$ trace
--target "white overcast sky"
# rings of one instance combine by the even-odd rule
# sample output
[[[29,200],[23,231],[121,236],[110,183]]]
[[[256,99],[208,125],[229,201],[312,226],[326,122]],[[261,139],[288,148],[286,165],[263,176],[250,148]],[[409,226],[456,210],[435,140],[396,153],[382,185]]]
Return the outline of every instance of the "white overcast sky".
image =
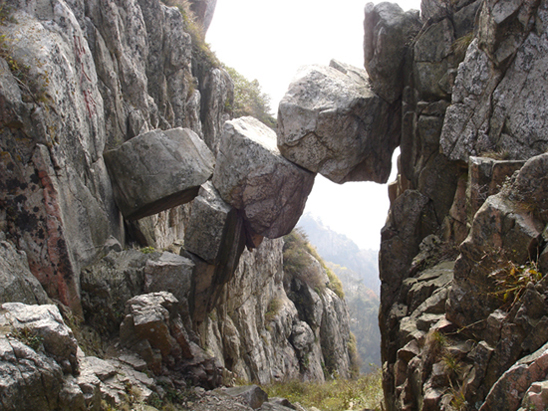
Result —
[[[363,25],[365,0],[279,0],[275,1],[255,0],[217,0],[215,14],[206,39],[221,61],[237,70],[250,80],[257,79],[266,93],[272,97],[272,114],[276,114],[278,104],[299,67],[310,64],[328,64],[332,58],[363,68]],[[338,185],[318,175],[312,192],[307,202],[306,211],[321,218],[325,225],[338,232],[346,235],[364,249],[378,249],[380,244],[380,230],[384,224],[389,204],[386,185],[371,183],[348,183]],[[420,8],[420,0],[395,0],[404,10]]]

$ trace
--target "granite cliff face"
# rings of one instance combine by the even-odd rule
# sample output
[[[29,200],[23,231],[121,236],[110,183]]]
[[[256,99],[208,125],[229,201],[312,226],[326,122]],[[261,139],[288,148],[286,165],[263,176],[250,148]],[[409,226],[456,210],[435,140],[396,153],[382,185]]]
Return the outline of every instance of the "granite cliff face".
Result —
[[[203,26],[196,28],[186,12],[154,0],[30,1],[9,0],[2,6],[0,77],[0,189],[1,267],[7,271],[2,298],[0,352],[5,409],[16,409],[20,396],[31,398],[28,409],[99,409],[101,400],[119,404],[129,383],[136,386],[145,400],[163,392],[142,370],[168,374],[170,389],[182,388],[181,375],[209,388],[238,377],[264,382],[278,378],[321,379],[326,371],[345,375],[350,367],[346,305],[327,289],[323,291],[283,272],[281,239],[297,221],[318,171],[337,183],[359,180],[387,181],[392,151],[399,145],[398,180],[390,185],[391,209],[383,231],[380,256],[382,357],[387,410],[516,409],[546,408],[547,296],[546,180],[547,170],[545,111],[548,2],[544,0],[423,0],[420,14],[385,3],[365,6],[364,71],[333,60],[329,67],[313,66],[301,72],[280,104],[277,135],[250,117],[230,120],[231,80],[199,42],[213,2],[192,2]],[[309,255],[301,275],[322,278],[321,264]],[[120,339],[116,354],[103,345],[104,337]],[[107,361],[84,354],[78,344],[93,354],[115,356]],[[194,155],[186,160],[179,149],[183,142]],[[88,324],[67,328],[62,319],[75,324],[83,317]],[[142,252],[128,247],[130,241],[146,247]],[[131,185],[149,185],[146,195]],[[117,166],[131,160],[133,167]]]
[[[401,66],[403,82],[379,74],[372,85],[380,94],[401,89],[402,121],[398,180],[390,185],[391,208],[382,235],[380,258],[382,350],[386,404],[388,410],[450,410],[454,409],[511,410],[547,407],[542,399],[546,369],[542,364],[548,339],[541,330],[546,320],[545,251],[544,142],[545,79],[540,68],[545,57],[547,3],[543,1],[421,1],[421,29],[397,56],[382,42],[402,31],[403,12],[383,4],[367,6],[365,20],[376,24],[365,27],[365,56],[375,56],[375,72],[392,66],[395,57],[403,55]]]
[[[158,0],[28,1],[11,0],[1,3],[0,102],[0,242],[1,291],[0,376],[2,410],[17,409],[20,397],[29,398],[27,410],[70,409],[101,409],[101,400],[116,405],[128,398],[128,387],[137,387],[142,402],[166,396],[165,383],[172,390],[183,389],[187,379],[208,389],[240,379],[265,383],[278,378],[324,379],[327,374],[350,375],[348,316],[345,302],[329,290],[285,288],[281,237],[291,231],[301,213],[316,174],[286,160],[277,149],[275,132],[252,118],[231,119],[233,82],[201,40],[211,18],[216,1],[173,2],[182,7],[170,7]],[[315,303],[312,312],[302,310],[295,302],[301,295]],[[143,372],[147,368],[150,375],[168,375],[163,387]],[[310,257],[314,270],[321,265]]]

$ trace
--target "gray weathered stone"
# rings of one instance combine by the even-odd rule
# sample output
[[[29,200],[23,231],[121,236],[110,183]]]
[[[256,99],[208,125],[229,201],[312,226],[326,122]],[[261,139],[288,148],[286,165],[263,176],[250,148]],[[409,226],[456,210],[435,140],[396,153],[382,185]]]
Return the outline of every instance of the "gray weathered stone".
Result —
[[[67,373],[74,373],[78,372],[77,353],[78,346],[71,329],[65,324],[57,307],[53,305],[28,305],[15,302],[1,304],[3,323],[9,325],[19,331],[25,330],[39,337],[46,353],[57,361],[63,371]]]
[[[131,139],[116,149],[103,153],[113,182],[116,201],[125,218],[130,219],[139,219],[190,201],[197,195],[200,185],[207,181],[212,174],[214,163],[213,155],[196,133],[189,129],[179,128],[165,131],[157,130],[145,133]]]
[[[367,181],[386,182],[390,173],[392,152],[399,143],[399,121],[394,109],[372,91],[367,74],[364,70],[332,61],[330,67],[320,66],[310,66],[302,68],[293,80],[280,104],[278,114],[278,145],[282,154],[291,161],[313,172],[318,172],[333,181],[339,183],[350,181]]]
[[[118,333],[120,324],[124,318],[125,302],[130,299],[144,292],[145,274],[145,267],[148,260],[158,258],[160,253],[145,254],[137,250],[130,249],[122,252],[112,252],[96,263],[85,268],[82,272],[81,278],[82,296],[82,304],[87,322],[92,324],[99,333],[107,335],[114,335]]]
[[[148,260],[145,269],[145,285],[144,289],[146,293],[163,292],[167,292],[172,294],[178,301],[178,305],[182,312],[188,312],[188,300],[191,289],[192,273],[194,269],[194,263],[189,259],[165,251],[157,260]]]
[[[395,3],[382,2],[378,4],[368,3],[365,8],[364,31],[364,45],[365,67],[372,82],[373,90],[381,97],[391,103],[397,100],[401,95],[403,88],[403,65],[408,45],[420,29],[419,11],[411,11],[405,12]]]
[[[213,179],[213,183],[224,200],[242,212],[246,223],[254,233],[270,238],[276,238],[288,234],[296,224],[303,211],[306,201],[314,183],[314,174],[299,167],[282,157],[276,145],[276,135],[271,129],[252,117],[244,117],[225,123]]]
[[[242,224],[236,210],[224,202],[215,188],[208,182],[200,189],[198,197],[192,203],[191,216],[185,234],[185,249],[205,260],[210,264],[226,266],[233,271],[236,267],[241,253],[245,239]]]
[[[229,388],[224,391],[224,392],[231,396],[236,397],[241,397],[245,401],[247,405],[254,409],[259,409],[268,399],[268,395],[259,386],[255,385],[250,386],[246,386]]]
[[[47,304],[47,295],[38,281],[32,274],[28,265],[26,254],[20,250],[19,253],[11,243],[4,241],[0,241],[0,303],[7,302],[19,302],[27,304]]]

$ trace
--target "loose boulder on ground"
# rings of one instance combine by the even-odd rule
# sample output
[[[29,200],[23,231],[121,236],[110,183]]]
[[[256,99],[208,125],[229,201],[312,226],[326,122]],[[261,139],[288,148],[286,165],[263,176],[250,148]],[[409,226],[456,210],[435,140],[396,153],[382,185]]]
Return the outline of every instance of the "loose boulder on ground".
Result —
[[[140,135],[129,140],[116,149],[106,152],[104,156],[114,188],[115,200],[125,218],[130,220],[142,218],[191,201],[198,193],[201,184],[208,180],[212,174],[214,165],[214,157],[209,149],[196,133],[189,129],[178,128],[165,131],[155,130]]]
[[[336,183],[343,183],[347,181],[373,181],[385,184],[390,174],[392,152],[399,143],[400,133],[400,121],[396,113],[399,109],[394,108],[372,91],[367,73],[363,70],[334,61],[328,66],[309,66],[301,69],[293,80],[279,106],[278,117],[278,146],[282,155],[291,161],[313,172],[318,172]]]
[[[276,145],[276,134],[268,127],[252,117],[243,117],[225,123],[219,149],[213,182],[224,201],[242,211],[246,223],[252,232],[268,238],[277,238],[289,233],[296,224],[302,213],[308,196],[312,188],[315,174],[301,168],[282,157]]]
[[[28,305],[21,303],[14,302],[12,303],[5,303],[0,306],[2,313],[0,316],[0,326],[8,326],[16,330],[14,334],[27,345],[37,344],[33,349],[37,349],[38,345],[43,346],[45,353],[56,361],[65,373],[76,373],[78,369],[77,356],[78,346],[71,329],[64,323],[61,315],[57,307],[53,305]]]

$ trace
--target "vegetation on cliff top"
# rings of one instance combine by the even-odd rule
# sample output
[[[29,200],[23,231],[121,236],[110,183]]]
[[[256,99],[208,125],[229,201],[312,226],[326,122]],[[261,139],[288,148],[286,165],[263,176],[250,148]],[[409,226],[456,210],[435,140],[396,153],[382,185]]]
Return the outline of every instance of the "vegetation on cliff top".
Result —
[[[236,70],[223,64],[223,67],[230,75],[234,83],[234,100],[231,109],[233,117],[251,116],[256,118],[271,128],[276,129],[276,119],[271,115],[270,98],[267,94],[263,92],[257,79],[250,81]]]
[[[326,285],[323,281],[319,272],[307,268],[310,264],[312,257],[318,261],[326,273],[329,280],[327,287],[336,293],[340,298],[344,298],[344,293],[341,281],[327,266],[314,247],[310,244],[304,231],[299,228],[295,228],[291,233],[284,237],[283,258],[283,262],[284,272],[290,276],[295,278],[299,278],[313,289],[320,292],[324,290]]]

